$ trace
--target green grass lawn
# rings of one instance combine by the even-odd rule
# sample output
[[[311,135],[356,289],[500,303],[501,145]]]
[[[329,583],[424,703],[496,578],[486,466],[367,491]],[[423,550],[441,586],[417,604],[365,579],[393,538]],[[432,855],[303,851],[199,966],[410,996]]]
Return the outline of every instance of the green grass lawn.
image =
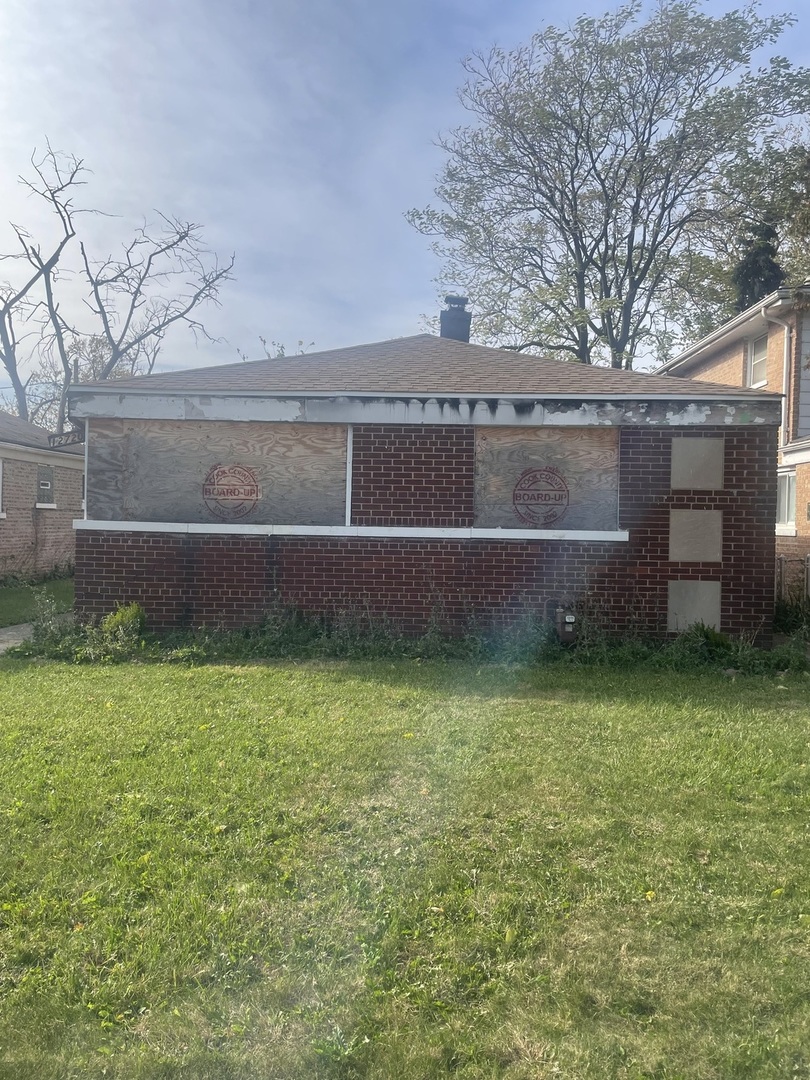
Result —
[[[72,608],[74,597],[74,582],[72,578],[52,580],[34,585],[0,586],[0,628],[31,621],[36,614],[37,598],[41,596],[49,596],[54,600],[54,611],[67,611]]]
[[[810,680],[805,676],[731,678],[557,667],[538,669],[402,662],[186,667],[156,664],[84,667],[0,659],[0,1076],[5,1080],[69,1080],[88,1077],[241,1080],[432,1078],[738,1080],[810,1077]]]

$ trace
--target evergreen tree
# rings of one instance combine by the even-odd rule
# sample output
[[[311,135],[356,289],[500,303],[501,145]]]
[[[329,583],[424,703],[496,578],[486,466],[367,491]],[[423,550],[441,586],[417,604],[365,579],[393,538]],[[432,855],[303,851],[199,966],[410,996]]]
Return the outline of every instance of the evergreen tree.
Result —
[[[765,297],[779,287],[785,281],[785,273],[777,260],[778,233],[772,224],[761,222],[752,226],[743,242],[744,252],[741,259],[734,269],[731,276],[735,291],[735,311],[741,312]]]

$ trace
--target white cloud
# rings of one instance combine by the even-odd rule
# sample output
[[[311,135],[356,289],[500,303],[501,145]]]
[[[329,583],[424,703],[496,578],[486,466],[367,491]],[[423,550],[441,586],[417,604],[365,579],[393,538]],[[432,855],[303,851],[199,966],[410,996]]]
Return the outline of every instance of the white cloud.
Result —
[[[223,307],[205,320],[228,344],[197,350],[180,333],[167,341],[162,359],[167,368],[233,360],[235,346],[257,352],[259,334],[293,345],[301,338],[322,348],[420,331],[420,317],[437,306],[433,279],[440,270],[425,241],[404,222],[403,211],[429,202],[441,155],[432,142],[438,132],[464,120],[455,92],[463,77],[460,58],[497,41],[507,46],[526,39],[542,20],[559,21],[561,12],[550,2],[482,0],[206,0],[74,0],[60,5],[44,0],[5,0],[0,16],[0,130],[4,131],[0,197],[0,251],[8,250],[7,219],[27,222],[35,232],[47,226],[42,213],[15,182],[34,148],[49,138],[55,147],[84,157],[93,174],[82,197],[112,215],[87,221],[98,253],[106,254],[157,208],[204,224],[210,245],[225,255],[237,252],[237,280],[223,293]],[[582,0],[578,6],[599,14],[609,3]]]

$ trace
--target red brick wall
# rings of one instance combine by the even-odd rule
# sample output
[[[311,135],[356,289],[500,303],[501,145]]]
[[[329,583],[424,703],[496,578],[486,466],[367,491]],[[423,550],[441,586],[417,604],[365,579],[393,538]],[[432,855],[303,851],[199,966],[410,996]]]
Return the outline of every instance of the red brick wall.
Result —
[[[78,532],[76,604],[86,615],[102,615],[118,601],[138,600],[145,606],[153,626],[256,622],[275,600],[327,614],[352,609],[390,618],[408,630],[422,630],[432,615],[457,628],[473,620],[491,620],[531,606],[588,600],[591,607],[614,630],[666,631],[667,584],[670,579],[695,578],[722,582],[722,629],[731,633],[753,633],[771,625],[773,590],[776,441],[774,428],[624,429],[620,446],[620,526],[630,531],[630,542],[522,541],[440,539],[222,536]],[[393,525],[469,524],[472,483],[471,429],[460,428],[457,446],[446,428],[434,431],[385,428],[355,441],[354,512],[363,524]],[[670,491],[671,437],[685,434],[725,437],[725,488],[721,491]],[[724,516],[723,564],[668,562],[669,511],[673,509],[722,509]],[[398,465],[388,493],[384,489],[385,468],[373,468],[374,441]],[[441,490],[454,502],[452,512],[441,517]],[[424,462],[411,480],[403,461]],[[404,497],[412,498],[412,517],[403,512]]]
[[[352,498],[352,524],[371,526],[444,527],[469,527],[473,524],[474,506],[474,428],[466,426],[365,426],[355,426],[353,435]]]
[[[217,624],[234,626],[258,621],[270,605],[273,592],[273,562],[268,537],[189,536],[180,534],[107,533],[80,530],[77,534],[77,560],[76,565],[77,609],[87,615],[101,615],[113,609],[118,603],[138,602],[145,608],[153,627]]]
[[[624,429],[621,442],[620,523],[630,530],[637,589],[649,597],[651,592],[658,595],[657,603],[666,606],[667,581],[673,579],[717,580],[721,582],[721,629],[732,634],[749,633],[771,625],[773,599],[774,524],[776,500],[776,429],[747,427],[734,429],[708,428],[699,430]],[[671,438],[685,433],[692,437],[725,436],[725,487],[721,491],[686,490],[670,493]],[[668,563],[668,521],[670,509],[722,510],[723,514],[723,563]]]

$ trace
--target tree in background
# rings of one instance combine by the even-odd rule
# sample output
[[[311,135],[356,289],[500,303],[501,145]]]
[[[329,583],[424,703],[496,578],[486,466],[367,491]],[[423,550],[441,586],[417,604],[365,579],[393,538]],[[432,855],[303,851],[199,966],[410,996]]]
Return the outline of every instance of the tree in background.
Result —
[[[64,428],[67,390],[74,383],[94,381],[105,378],[104,371],[109,368],[110,348],[102,335],[76,336],[67,345],[67,358],[70,368],[70,376],[66,377],[62,356],[49,343],[46,338],[37,342],[38,355],[37,364],[26,380],[25,390],[29,421],[53,432],[62,432]],[[112,379],[147,373],[151,370],[147,358],[136,354],[130,354],[127,362],[120,362],[106,378]]]
[[[755,2],[716,18],[703,14],[697,0],[662,0],[646,23],[640,24],[641,3],[632,2],[600,18],[581,17],[567,29],[549,27],[534,36],[530,44],[510,52],[495,49],[465,62],[469,78],[461,97],[476,123],[453,131],[439,142],[448,157],[435,191],[443,207],[409,212],[410,222],[436,239],[434,246],[444,259],[447,280],[462,284],[478,307],[477,332],[483,340],[523,350],[533,349],[575,360],[629,368],[640,350],[659,355],[675,342],[689,317],[696,321],[708,291],[720,305],[734,298],[726,268],[745,204],[745,194],[726,182],[732,163],[747,155],[752,161],[782,129],[783,120],[810,109],[810,73],[775,57],[763,71],[751,69],[752,52],[775,41],[792,19],[758,16]]]
[[[753,225],[744,241],[745,249],[742,257],[732,271],[731,280],[736,290],[735,309],[739,313],[762,299],[781,285],[785,278],[785,272],[777,261],[777,250],[778,236],[776,228],[770,223],[763,222]]]
[[[806,143],[806,132],[796,131],[790,133],[796,141],[767,147],[758,160],[741,169],[740,185],[756,215],[754,222],[749,227],[749,233],[770,226],[773,231],[771,242],[777,250],[776,258],[786,277],[793,282],[800,283],[810,275],[810,148]]]
[[[260,335],[259,340],[262,347],[263,356],[257,359],[283,359],[290,355],[305,355],[308,350],[314,346],[314,342],[305,343],[304,339],[298,339],[295,354],[288,354],[286,343],[273,340],[269,341]],[[243,362],[250,362],[252,358],[242,349],[237,348],[236,353]]]
[[[57,153],[49,146],[42,158],[32,157],[32,177],[20,179],[30,193],[49,207],[57,234],[48,244],[36,239],[22,226],[12,224],[19,249],[0,258],[14,280],[0,284],[0,361],[11,382],[16,411],[23,418],[61,432],[65,425],[67,392],[73,382],[151,372],[166,334],[176,324],[184,324],[195,333],[208,337],[197,311],[207,303],[218,303],[220,286],[232,277],[233,257],[223,263],[203,244],[201,225],[158,214],[158,224],[139,229],[120,255],[94,258],[87,243],[78,237],[77,222],[88,212],[73,205],[78,189],[86,182],[83,161]],[[83,284],[85,319],[80,326],[76,312],[65,299],[66,288],[78,279]],[[68,266],[68,255],[78,245],[77,269]]]

